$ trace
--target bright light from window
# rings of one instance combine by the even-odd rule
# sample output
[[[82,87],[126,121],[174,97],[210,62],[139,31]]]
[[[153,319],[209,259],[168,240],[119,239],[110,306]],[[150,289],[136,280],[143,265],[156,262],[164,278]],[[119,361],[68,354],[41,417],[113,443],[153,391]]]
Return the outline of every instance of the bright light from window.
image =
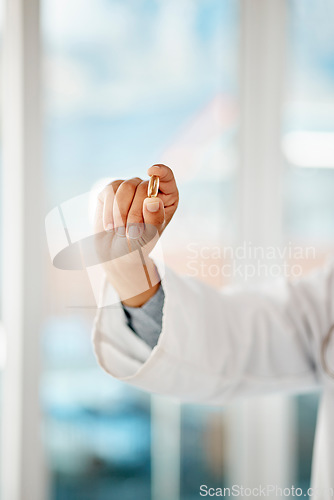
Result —
[[[334,132],[311,132],[299,131],[286,134],[283,139],[283,151],[289,163],[298,167],[303,167],[334,168]]]

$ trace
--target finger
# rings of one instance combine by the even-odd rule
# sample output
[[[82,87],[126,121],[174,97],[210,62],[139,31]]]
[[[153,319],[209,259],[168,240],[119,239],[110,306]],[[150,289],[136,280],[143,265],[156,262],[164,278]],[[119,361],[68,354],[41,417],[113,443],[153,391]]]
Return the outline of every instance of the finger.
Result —
[[[104,205],[100,198],[98,197],[95,211],[94,220],[94,229],[95,233],[101,233],[105,230],[103,218],[103,213]]]
[[[105,188],[99,196],[99,202],[103,204],[103,227],[105,231],[113,230],[113,206],[115,194],[118,188],[123,182],[123,180],[117,180],[106,186]]]
[[[159,178],[159,192],[160,192],[166,195],[173,194],[177,192],[177,187],[173,172],[170,168],[165,165],[161,164],[156,164],[151,167],[147,170],[148,175],[157,175]]]
[[[141,237],[143,233],[144,229],[143,206],[144,199],[147,195],[148,181],[142,181],[137,187],[131,206],[128,213],[127,222],[127,228],[126,226],[127,236],[131,239],[136,239]]]
[[[143,214],[144,218],[145,226],[153,226],[157,229],[159,233],[161,233],[164,225],[165,219],[165,213],[163,201],[157,197],[155,198],[145,198],[143,205]]]
[[[114,227],[117,228],[117,234],[120,236],[125,236],[126,229],[126,224],[128,213],[132,203],[136,190],[137,186],[143,181],[139,178],[133,178],[123,182],[118,188],[114,199],[113,208],[113,219]]]

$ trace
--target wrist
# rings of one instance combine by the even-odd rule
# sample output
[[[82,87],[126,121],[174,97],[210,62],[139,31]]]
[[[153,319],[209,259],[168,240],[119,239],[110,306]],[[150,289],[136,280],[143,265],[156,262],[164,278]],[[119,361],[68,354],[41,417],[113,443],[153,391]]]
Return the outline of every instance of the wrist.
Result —
[[[130,307],[140,307],[148,301],[157,291],[160,285],[160,277],[157,269],[152,259],[147,258],[144,265],[141,261],[136,263],[132,262],[131,263],[111,261],[105,265],[106,276],[110,284],[114,287],[118,294],[122,303]]]
[[[147,290],[142,293],[131,298],[126,299],[122,300],[122,302],[125,306],[137,308],[141,307],[146,303],[156,294],[160,287],[160,282],[159,282]]]

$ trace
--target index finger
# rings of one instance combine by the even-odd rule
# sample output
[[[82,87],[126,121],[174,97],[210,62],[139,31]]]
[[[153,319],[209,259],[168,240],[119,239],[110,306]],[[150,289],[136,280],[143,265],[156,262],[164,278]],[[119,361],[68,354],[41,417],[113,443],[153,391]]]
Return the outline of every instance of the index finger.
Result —
[[[155,164],[149,168],[147,172],[149,176],[156,175],[159,177],[159,191],[166,195],[170,194],[174,194],[177,190],[176,182],[174,176],[173,172],[168,166],[161,164]]]

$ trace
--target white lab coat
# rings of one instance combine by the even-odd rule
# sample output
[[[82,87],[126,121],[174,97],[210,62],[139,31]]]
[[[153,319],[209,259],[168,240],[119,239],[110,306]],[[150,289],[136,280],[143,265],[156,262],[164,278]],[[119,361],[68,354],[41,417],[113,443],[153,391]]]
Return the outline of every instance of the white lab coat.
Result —
[[[291,283],[281,281],[274,285],[249,289],[233,288],[219,292],[194,279],[182,277],[167,269],[166,274],[162,281],[165,295],[162,332],[157,345],[152,351],[126,324],[124,312],[120,304],[110,307],[100,308],[96,319],[93,336],[94,349],[99,363],[106,372],[119,379],[150,392],[178,397],[182,401],[222,406],[237,397],[279,392],[302,392],[321,387],[322,393],[314,452],[312,486],[323,489],[324,495],[316,498],[327,499],[326,488],[334,487],[334,380],[324,371],[321,361],[321,345],[334,321],[334,264],[330,263],[325,268],[295,282]],[[334,372],[334,337],[328,347],[327,358]],[[105,283],[104,296],[112,293],[111,286]]]

